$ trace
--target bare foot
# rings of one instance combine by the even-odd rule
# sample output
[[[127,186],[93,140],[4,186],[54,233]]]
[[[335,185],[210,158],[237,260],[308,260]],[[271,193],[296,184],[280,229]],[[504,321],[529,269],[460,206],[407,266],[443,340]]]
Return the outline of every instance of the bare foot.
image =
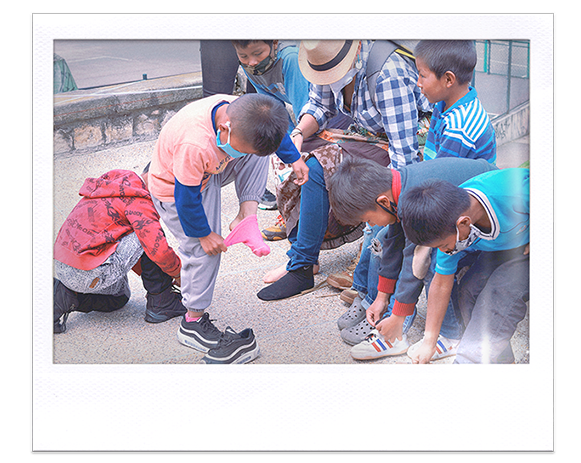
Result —
[[[230,223],[229,228],[231,232],[244,218],[253,215],[257,215],[258,207],[258,201],[245,201],[240,204],[239,211],[237,215],[234,220]]]
[[[287,273],[288,273],[286,269],[286,263],[275,269],[270,271],[264,276],[263,281],[268,284],[273,283],[277,281],[281,278]]]
[[[242,220],[242,218],[238,216],[230,223],[229,228],[229,230],[232,231]]]
[[[268,284],[273,283],[277,281],[289,272],[286,269],[286,264],[284,264],[269,272],[264,276],[263,281]],[[313,265],[313,274],[318,274],[319,270],[319,265]]]

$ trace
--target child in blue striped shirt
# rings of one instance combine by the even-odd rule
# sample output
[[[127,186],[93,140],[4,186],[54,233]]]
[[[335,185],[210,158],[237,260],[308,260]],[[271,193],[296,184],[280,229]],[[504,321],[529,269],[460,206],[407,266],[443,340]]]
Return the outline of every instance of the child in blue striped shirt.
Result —
[[[496,141],[494,129],[486,112],[477,96],[477,91],[469,85],[478,59],[473,41],[447,40],[425,40],[419,42],[414,51],[419,74],[418,86],[431,103],[435,104],[424,152],[424,159],[433,159],[439,157],[460,157],[485,159],[492,163],[496,161]]]

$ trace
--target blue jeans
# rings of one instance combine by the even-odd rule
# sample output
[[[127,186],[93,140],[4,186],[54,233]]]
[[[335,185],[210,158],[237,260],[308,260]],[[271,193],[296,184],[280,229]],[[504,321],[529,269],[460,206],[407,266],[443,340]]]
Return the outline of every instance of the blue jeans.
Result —
[[[374,226],[372,227],[367,223],[363,231],[364,237],[362,244],[360,259],[353,274],[353,283],[352,288],[359,292],[361,297],[364,298],[368,291],[368,288],[377,288],[378,281],[373,282],[369,280],[369,265],[371,257],[371,248],[370,248],[372,240],[383,227],[379,226]]]
[[[380,239],[385,236],[388,230],[388,226],[384,227],[377,226],[373,227],[367,226],[364,232],[364,238],[360,260],[354,274],[354,278],[353,289],[357,290],[363,298],[362,307],[366,309],[374,302],[377,296],[377,287],[379,279],[379,266],[381,259],[381,247],[374,249],[373,243],[373,239]],[[450,339],[460,339],[462,332],[462,327],[451,300],[440,331],[441,335]],[[430,267],[423,281],[427,292],[434,274],[436,249],[433,249],[431,257],[431,262]],[[403,333],[406,333],[412,325],[418,310],[416,308],[413,314],[406,317],[404,321],[403,329]],[[391,297],[389,305],[383,318],[390,316],[393,310],[395,298]],[[399,284],[399,280],[396,284],[396,291]]]
[[[289,261],[286,267],[288,271],[295,270],[301,267],[317,264],[320,250],[328,225],[328,219],[330,207],[324,176],[323,168],[315,157],[311,157],[306,163],[309,168],[309,180],[301,187],[300,212],[298,224],[290,233],[288,238],[291,243],[291,247],[287,254]]]

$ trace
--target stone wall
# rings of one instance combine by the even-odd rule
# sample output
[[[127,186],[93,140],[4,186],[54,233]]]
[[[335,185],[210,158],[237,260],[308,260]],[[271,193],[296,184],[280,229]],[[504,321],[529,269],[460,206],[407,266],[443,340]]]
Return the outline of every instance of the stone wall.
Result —
[[[91,90],[81,90],[54,95],[54,155],[81,154],[141,141],[156,139],[163,125],[178,111],[187,104],[202,97],[201,72],[183,75],[118,85]]]
[[[99,88],[92,90],[81,90],[54,95],[54,155],[68,155],[81,154],[136,142],[156,139],[163,125],[178,111],[187,104],[202,97],[202,85],[201,72]],[[509,114],[491,120],[496,132],[498,146],[520,138],[529,133],[529,102],[512,110]],[[239,73],[237,85],[245,89],[244,74]]]

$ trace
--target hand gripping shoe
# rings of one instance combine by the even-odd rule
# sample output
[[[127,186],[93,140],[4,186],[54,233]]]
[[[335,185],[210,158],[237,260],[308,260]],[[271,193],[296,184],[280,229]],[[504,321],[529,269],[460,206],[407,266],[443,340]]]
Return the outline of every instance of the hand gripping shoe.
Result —
[[[244,243],[251,249],[254,254],[260,257],[268,255],[270,252],[269,246],[264,242],[258,226],[257,215],[251,215],[242,220],[231,232],[224,241],[224,244],[228,247],[238,243]]]

